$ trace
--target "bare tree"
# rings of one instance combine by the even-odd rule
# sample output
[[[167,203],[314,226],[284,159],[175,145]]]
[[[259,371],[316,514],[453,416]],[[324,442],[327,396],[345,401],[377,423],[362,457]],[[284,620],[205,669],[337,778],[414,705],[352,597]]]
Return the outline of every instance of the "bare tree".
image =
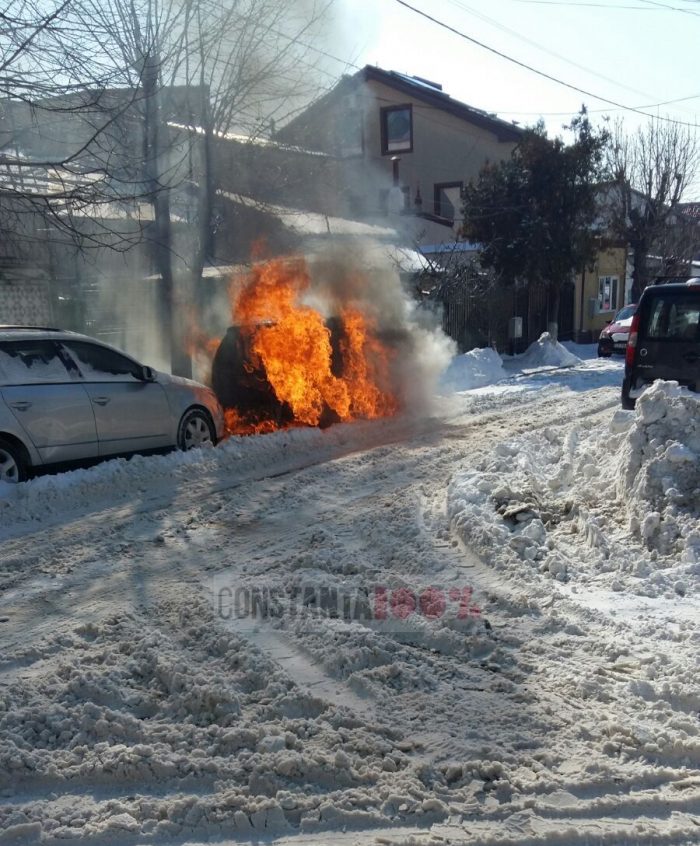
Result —
[[[153,211],[153,220],[143,231],[161,280],[161,322],[169,336],[173,370],[186,374],[189,362],[183,352],[182,314],[186,311],[188,289],[201,278],[203,266],[212,255],[216,177],[215,144],[233,130],[251,137],[265,132],[301,97],[313,94],[317,86],[310,71],[308,40],[319,26],[332,0],[291,4],[281,0],[75,0],[82,25],[90,29],[92,41],[111,57],[122,74],[121,84],[136,95],[139,143],[132,145],[130,162],[122,149],[121,191],[145,197]],[[185,207],[189,225],[185,234],[173,235],[173,202]],[[113,158],[114,150],[106,149],[104,158]]]
[[[626,241],[632,250],[633,280],[632,296],[636,301],[649,280],[649,266],[648,259],[650,252],[661,247],[668,238],[667,230],[676,218],[676,209],[687,189],[696,179],[700,162],[700,149],[696,138],[689,128],[670,121],[651,119],[648,124],[629,136],[624,134],[621,122],[616,123],[607,151],[607,163],[613,181],[609,199],[611,218],[615,233]]]
[[[188,286],[200,279],[203,266],[212,256],[216,190],[216,145],[231,131],[250,138],[267,133],[301,102],[318,93],[312,42],[333,0],[92,0],[47,0],[39,5],[26,0],[10,0],[0,15],[0,227],[31,246],[37,214],[82,246],[127,250],[144,243],[161,280],[161,321],[165,337],[169,337],[174,369],[186,373],[187,360],[177,359],[183,345],[180,320]]]
[[[89,37],[73,0],[52,0],[39,4],[18,0],[9,0],[0,16],[0,227],[6,240],[31,252],[38,220],[78,243],[128,249],[139,236],[138,231],[116,233],[100,224],[102,208],[115,199],[109,169],[105,168],[102,152],[111,146],[116,127],[133,106],[136,91],[113,91],[120,70]]]

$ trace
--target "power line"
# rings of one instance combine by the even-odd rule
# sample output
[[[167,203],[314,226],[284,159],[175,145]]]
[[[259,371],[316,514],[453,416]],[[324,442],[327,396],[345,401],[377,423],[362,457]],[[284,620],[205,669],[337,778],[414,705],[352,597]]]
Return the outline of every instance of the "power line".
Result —
[[[451,4],[469,14],[474,16],[524,42],[552,56],[557,59],[589,74],[597,77],[620,88],[622,88],[646,98],[654,96],[623,84],[616,80],[606,76],[598,71],[592,69],[573,61],[569,58],[525,36],[521,33],[502,24],[498,21],[466,5],[458,0],[448,0]]]
[[[571,114],[571,112],[531,112],[512,110],[500,109],[494,111],[498,114],[514,114],[528,116],[534,116],[538,115],[544,117],[550,116],[554,117],[559,116],[566,116]],[[641,109],[657,108],[663,106],[684,102],[695,99],[700,99],[700,93],[697,94],[651,104],[647,104],[637,107]],[[609,109],[588,109],[588,114],[599,113],[604,113],[612,110]]]
[[[400,5],[446,30],[506,60],[539,76],[576,92],[603,102],[620,109],[638,114],[648,118],[661,120],[665,122],[696,128],[698,124],[650,114],[638,108],[632,107],[599,95],[579,87],[531,66],[470,36],[454,27],[411,5],[403,0],[394,0]]]
[[[676,11],[693,16],[700,17],[699,13],[691,10],[668,5],[664,3],[657,2],[654,0],[640,0],[638,1],[644,3],[648,6],[660,9],[672,11]]]
[[[649,0],[637,0],[638,3],[648,3],[648,5],[616,4],[612,4],[591,2],[585,2],[582,0],[513,0],[513,2],[535,5],[547,5],[565,7],[574,7],[597,8],[605,10],[613,9],[620,10],[653,11],[678,11],[695,15],[698,13],[687,10],[668,6],[664,4],[652,2]]]

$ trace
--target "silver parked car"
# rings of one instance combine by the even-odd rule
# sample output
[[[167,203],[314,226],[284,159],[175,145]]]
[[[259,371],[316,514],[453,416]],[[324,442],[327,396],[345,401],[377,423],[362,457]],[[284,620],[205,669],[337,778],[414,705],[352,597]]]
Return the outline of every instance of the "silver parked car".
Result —
[[[71,332],[41,328],[0,326],[0,482],[22,482],[32,468],[106,456],[173,447],[184,449],[216,443],[224,434],[223,410],[211,389],[192,381],[155,371],[116,349],[88,337]]]

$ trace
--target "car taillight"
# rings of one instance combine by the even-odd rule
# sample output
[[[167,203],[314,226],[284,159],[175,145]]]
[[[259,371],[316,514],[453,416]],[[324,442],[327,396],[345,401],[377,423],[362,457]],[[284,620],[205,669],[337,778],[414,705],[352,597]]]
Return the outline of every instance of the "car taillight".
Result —
[[[638,310],[633,317],[628,338],[625,356],[626,365],[631,366],[633,365],[638,336],[638,331],[640,315]]]

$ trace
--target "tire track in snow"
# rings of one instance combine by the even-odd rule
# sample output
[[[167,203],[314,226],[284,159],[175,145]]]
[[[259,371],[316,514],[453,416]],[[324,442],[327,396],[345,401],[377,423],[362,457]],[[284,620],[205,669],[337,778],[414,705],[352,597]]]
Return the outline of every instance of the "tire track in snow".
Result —
[[[499,670],[488,671],[433,645],[401,644],[380,663],[358,671],[333,664],[344,643],[333,644],[322,626],[310,640],[301,629],[287,636],[267,627],[251,639],[241,638],[240,655],[263,674],[297,683],[288,689],[293,702],[319,701],[319,714],[337,715],[347,705],[366,726],[387,713],[414,741],[431,739],[425,728],[433,727],[433,749],[407,751],[392,777],[398,786],[416,767],[429,779],[422,789],[449,810],[450,822],[404,826],[397,814],[394,831],[379,820],[331,823],[333,843],[343,841],[342,824],[358,826],[347,842],[414,843],[437,837],[480,844],[614,843],[690,844],[696,824],[698,792],[693,783],[683,787],[684,770],[601,756],[599,735],[583,741],[577,731],[588,713],[591,725],[613,718],[635,725],[634,702],[617,699],[616,685],[625,686],[625,678],[603,678],[602,693],[612,698],[586,697],[556,679],[562,671],[581,678],[583,670],[616,665],[599,652],[607,632],[588,641],[548,626],[549,607],[538,610],[516,591],[499,590],[472,557],[470,575],[485,598],[503,659]],[[395,443],[348,451],[325,464],[312,461],[298,470],[238,481],[216,491],[204,480],[194,481],[172,507],[140,513],[137,526],[122,508],[104,511],[92,526],[72,526],[69,535],[93,550],[93,562],[75,563],[70,582],[51,592],[37,582],[25,598],[14,597],[40,614],[41,600],[49,594],[54,605],[64,595],[68,606],[54,618],[67,627],[72,615],[104,617],[110,606],[129,608],[137,598],[123,589],[140,570],[151,603],[141,604],[137,622],[124,638],[150,624],[167,645],[169,671],[179,664],[207,678],[227,665],[209,649],[219,633],[201,624],[181,635],[185,623],[178,615],[205,566],[215,572],[228,567],[245,579],[285,577],[305,567],[326,567],[340,578],[353,577],[353,566],[366,566],[367,579],[394,571],[410,580],[434,565],[443,575],[464,569],[460,551],[433,534],[435,525],[420,518],[428,502],[437,505],[447,477],[458,464],[475,460],[500,440],[525,428],[564,425],[575,417],[603,415],[618,403],[608,389],[565,399],[557,410],[550,397],[513,414],[513,407],[465,421],[458,418]],[[469,771],[468,747],[477,761],[498,760],[499,743],[511,757],[509,781]],[[559,757],[566,751],[588,755],[601,769],[600,780],[563,769]],[[261,690],[260,700],[243,700],[242,716],[259,721],[270,696]],[[366,680],[365,690],[384,690],[383,700],[347,697],[358,674]],[[293,846],[329,839],[308,829],[279,840]],[[408,673],[425,669],[426,678],[410,688],[408,677],[381,676],[394,666]],[[61,529],[32,537],[33,543],[58,543]],[[456,782],[448,781],[449,766],[464,762],[465,770]],[[593,632],[596,616],[582,614],[575,622]],[[474,731],[473,744],[450,734],[450,729],[461,735]],[[552,674],[530,670],[539,661],[550,667]],[[82,842],[101,843],[109,838],[95,834]],[[527,721],[527,730],[543,737],[527,736],[517,721]],[[349,550],[344,560],[334,558],[340,546]],[[354,796],[359,788],[354,785],[338,795]],[[407,556],[393,558],[404,542]],[[320,737],[328,720],[319,717]],[[135,812],[125,794],[121,803]],[[485,688],[470,694],[468,685]]]

